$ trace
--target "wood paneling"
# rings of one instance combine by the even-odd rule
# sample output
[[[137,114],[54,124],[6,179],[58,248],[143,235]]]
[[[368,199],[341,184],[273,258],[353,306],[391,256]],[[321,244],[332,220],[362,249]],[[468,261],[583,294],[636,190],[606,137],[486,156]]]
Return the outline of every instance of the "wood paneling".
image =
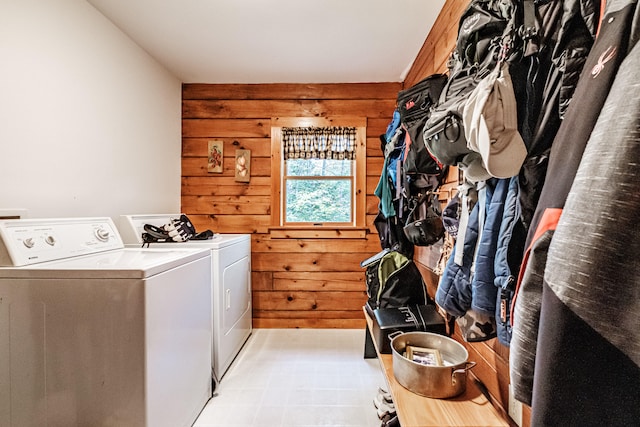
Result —
[[[252,253],[259,253],[263,252],[274,253],[290,253],[293,247],[297,253],[316,252],[324,252],[329,253],[336,250],[336,240],[318,239],[294,239],[290,240],[276,239],[272,239],[267,236],[263,237],[258,235],[254,237],[252,245]],[[373,236],[369,234],[366,239],[342,239],[338,242],[356,252],[375,253],[380,250],[380,243],[377,235]],[[353,274],[361,275],[362,271],[360,270]]]
[[[363,270],[358,263],[381,250],[373,219],[377,213],[378,200],[373,193],[379,179],[383,164],[380,138],[391,120],[400,83],[364,83],[360,84],[301,84],[227,85],[183,84],[182,125],[182,211],[189,215],[198,230],[210,229],[222,233],[252,233],[253,318],[255,327],[364,328],[362,306],[367,299]],[[296,232],[270,229],[272,188],[271,119],[277,117],[302,117],[323,118],[366,117],[366,204],[363,208],[367,217],[365,229],[351,231],[329,230],[317,233],[317,238],[297,238]],[[234,178],[234,157],[236,149],[251,149],[251,180],[247,183],[236,182]],[[222,140],[224,151],[223,173],[207,172],[207,150],[209,140]]]
[[[266,138],[270,136],[270,119],[265,118],[261,119],[225,119],[212,118],[208,119],[182,119],[182,137],[195,137],[218,138],[225,137],[229,138],[248,137],[261,137]]]
[[[186,157],[182,159],[182,177],[193,176],[208,176],[206,157],[204,157],[205,162],[202,162],[203,158],[195,157]],[[252,176],[270,176],[271,163],[271,159],[269,158],[254,157],[252,152],[251,165],[251,172]],[[224,173],[233,174],[235,170],[235,162],[230,158],[223,162]]]
[[[359,83],[350,85],[338,84],[187,84],[183,85],[183,100],[209,99],[228,100],[261,100],[265,99],[288,100],[292,101],[301,99],[324,100],[336,99],[341,100],[353,100],[376,99],[387,100],[396,98],[400,83]]]
[[[253,300],[254,310],[258,311],[276,311],[280,310],[291,311],[312,311],[316,310],[327,315],[334,311],[338,311],[342,312],[349,311],[355,313],[362,310],[362,305],[363,291],[354,292],[336,291],[324,291],[320,292],[312,290],[308,291],[269,291],[266,296],[260,291],[253,292]]]
[[[182,196],[182,209],[197,214],[227,214],[230,212],[234,212],[238,214],[253,215],[269,215],[271,206],[270,203],[270,196],[259,196],[253,195],[249,196],[237,195],[223,195],[218,196]]]
[[[360,279],[363,274],[352,273],[328,273],[324,272],[318,273],[309,273],[286,272],[282,273],[274,274],[273,286],[274,290],[285,291],[298,291],[302,290],[315,291],[327,291],[362,292],[364,281]]]
[[[214,116],[221,118],[248,118],[265,115],[276,117],[290,117],[294,116],[315,117],[356,116],[365,113],[372,117],[388,119],[389,111],[393,111],[395,104],[395,99],[386,100],[373,99],[369,100],[351,100],[347,103],[342,100],[253,100],[250,104],[243,100],[193,100],[183,102],[183,118],[204,119]]]
[[[292,256],[289,254],[271,252],[259,253],[252,253],[252,271],[274,271],[319,272],[333,272],[337,271],[348,272],[356,271],[355,266],[360,269],[359,264],[363,259],[362,254],[357,252],[338,252],[336,250],[345,251],[351,248],[341,242],[335,245],[334,251],[330,252],[319,252],[317,253],[307,252],[302,255]],[[292,243],[294,249],[296,245]],[[290,241],[293,239],[286,239]]]
[[[270,140],[263,138],[237,138],[233,139],[225,138],[223,150],[224,157],[232,158],[236,149],[247,149],[252,151],[252,157],[269,157],[270,153]],[[208,142],[211,138],[183,138],[182,149],[182,157],[203,157],[207,156]]]

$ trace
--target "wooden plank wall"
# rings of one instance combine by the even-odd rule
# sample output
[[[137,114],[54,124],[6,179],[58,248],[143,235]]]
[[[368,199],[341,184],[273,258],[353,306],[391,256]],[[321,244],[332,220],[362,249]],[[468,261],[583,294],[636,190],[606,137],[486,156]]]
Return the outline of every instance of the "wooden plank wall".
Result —
[[[410,87],[429,75],[446,72],[446,61],[455,44],[460,16],[468,5],[468,1],[452,0],[447,0],[439,16],[407,75],[403,87]],[[470,372],[485,385],[493,403],[502,412],[506,419],[510,419],[507,414],[508,402],[509,372],[509,349],[501,344],[495,339],[478,343],[468,343],[463,340],[456,327],[454,338],[465,346],[469,352],[471,360],[476,361],[478,365]],[[429,292],[434,297],[439,278],[427,266],[428,260],[433,258],[428,248],[416,248],[415,260],[427,284]],[[530,407],[523,406],[523,426],[528,427],[530,423]],[[458,173],[450,173],[445,187],[455,187]]]
[[[358,263],[380,251],[380,242],[373,221],[378,209],[378,199],[373,193],[381,174],[383,159],[379,136],[384,133],[392,117],[396,98],[402,83],[352,84],[224,84],[185,84],[183,88],[182,123],[183,127],[182,162],[182,209],[193,221],[198,231],[208,229],[222,233],[252,233],[253,326],[257,328],[365,328],[362,307],[366,300],[364,273]],[[334,117],[339,116],[367,117],[367,178],[366,182],[368,235],[364,239],[271,239],[269,234],[271,197],[270,118],[275,117]],[[222,140],[224,144],[224,170],[221,174],[207,173],[207,146],[209,140]],[[249,183],[236,182],[234,178],[234,157],[236,149],[251,149],[251,178]]]

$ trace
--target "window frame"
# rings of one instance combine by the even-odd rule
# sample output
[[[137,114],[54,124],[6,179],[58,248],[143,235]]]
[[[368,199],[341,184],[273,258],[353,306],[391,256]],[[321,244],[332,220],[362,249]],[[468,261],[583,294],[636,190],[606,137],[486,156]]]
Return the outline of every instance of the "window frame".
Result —
[[[352,234],[338,233],[335,230],[360,230],[366,228],[366,118],[360,117],[336,117],[332,118],[306,117],[277,117],[271,119],[271,230],[272,236],[280,234],[284,237],[356,237]],[[284,176],[284,162],[282,154],[282,127],[338,127],[356,127],[355,165],[353,210],[354,224],[336,223],[327,223],[317,224],[297,223],[284,225],[284,205],[285,201],[283,196]]]

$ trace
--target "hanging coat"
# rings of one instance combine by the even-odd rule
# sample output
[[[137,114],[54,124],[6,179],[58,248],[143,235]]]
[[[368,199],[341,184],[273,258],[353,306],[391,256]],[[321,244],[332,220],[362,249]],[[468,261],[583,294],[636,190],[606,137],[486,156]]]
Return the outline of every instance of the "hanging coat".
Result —
[[[640,182],[638,178],[640,159],[640,44],[636,44],[622,64],[588,143],[549,248],[544,278],[532,406],[531,425],[602,426],[630,426],[640,424],[640,252]]]
[[[504,204],[504,210],[501,222],[494,262],[494,283],[497,289],[496,311],[495,315],[497,336],[500,343],[506,346],[510,345],[512,330],[510,318],[511,303],[515,292],[516,280],[522,258],[525,235],[525,231],[519,219],[520,214],[518,177],[512,177],[508,183],[508,190]]]
[[[450,314],[456,317],[463,317],[468,309],[489,317],[495,316],[497,289],[494,283],[495,276],[494,263],[499,233],[504,211],[504,203],[507,196],[510,179],[502,179],[492,178],[486,182],[486,193],[484,199],[480,197],[471,212],[464,237],[462,264],[456,264],[456,247],[452,252],[439,283],[435,298],[437,304]]]
[[[551,149],[548,171],[528,237],[528,248],[523,261],[513,306],[513,333],[510,356],[510,375],[515,397],[528,405],[532,405],[532,392],[535,374],[537,341],[542,291],[543,276],[546,268],[548,248],[591,132],[599,116],[620,63],[627,53],[629,40],[635,40],[630,30],[637,2],[629,0],[609,0],[599,35],[588,57],[571,103]]]

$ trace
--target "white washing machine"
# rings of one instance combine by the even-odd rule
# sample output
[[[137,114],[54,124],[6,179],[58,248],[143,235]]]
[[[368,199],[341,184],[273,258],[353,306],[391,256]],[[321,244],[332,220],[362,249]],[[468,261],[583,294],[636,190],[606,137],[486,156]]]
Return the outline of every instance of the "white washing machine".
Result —
[[[211,368],[211,340],[210,251],[182,247],[155,249],[125,248],[112,220],[108,218],[79,218],[75,219],[33,219],[0,221],[0,425],[27,427],[56,426],[113,426],[172,427],[193,425],[212,393]]]
[[[251,236],[247,234],[220,234],[216,233],[211,240],[192,240],[176,243],[151,243],[149,247],[181,247],[208,248],[211,252],[212,300],[213,314],[212,319],[213,341],[212,369],[217,380],[221,380],[249,337],[252,331],[251,270]],[[152,214],[150,215],[122,215],[118,225],[124,244],[139,247],[143,244],[142,235],[145,223],[159,227],[170,223],[172,218],[179,218],[181,214]]]

